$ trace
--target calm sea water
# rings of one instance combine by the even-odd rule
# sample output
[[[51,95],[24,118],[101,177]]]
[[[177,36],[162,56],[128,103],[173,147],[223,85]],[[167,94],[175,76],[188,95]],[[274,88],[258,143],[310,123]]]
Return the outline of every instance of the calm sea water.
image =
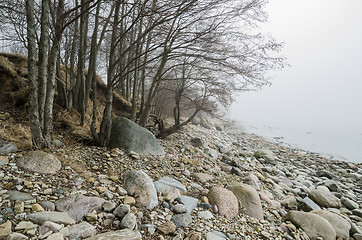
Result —
[[[327,158],[357,163],[362,163],[362,131],[360,132],[353,130],[349,130],[346,128],[336,128],[320,127],[316,128],[303,126],[296,127],[276,126],[271,126],[263,124],[257,125],[239,121],[247,132],[256,134],[270,140],[288,145],[288,146],[300,148],[304,150],[319,153]]]

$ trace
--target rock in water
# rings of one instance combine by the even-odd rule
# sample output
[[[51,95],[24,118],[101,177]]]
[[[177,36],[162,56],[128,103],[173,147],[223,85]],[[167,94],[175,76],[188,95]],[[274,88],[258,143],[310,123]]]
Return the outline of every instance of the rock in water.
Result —
[[[120,148],[124,150],[129,152],[133,151],[140,155],[165,155],[165,153],[158,141],[155,137],[151,132],[128,119],[121,117],[114,120],[112,125],[112,129],[110,141],[110,148]]]
[[[218,210],[219,215],[224,216],[228,218],[231,218],[237,216],[239,207],[238,204],[238,200],[234,194],[230,191],[224,188],[220,187],[212,187],[207,195],[211,205],[216,205]]]
[[[323,186],[319,186],[319,187],[315,189],[310,192],[309,197],[311,199],[320,206],[324,207],[339,208],[341,205],[341,201],[335,196],[330,192],[328,188]]]
[[[335,240],[336,238],[336,233],[334,229],[330,223],[327,220],[320,216],[316,214],[297,211],[291,211],[286,214],[284,218],[287,220],[289,220],[298,227],[302,228],[311,239],[315,239],[319,237],[321,237],[325,240]]]
[[[39,151],[32,151],[34,152],[29,152],[25,154],[17,160],[17,165],[22,168],[28,171],[35,172],[43,174],[54,174],[61,169],[61,163],[57,158],[52,155],[45,152]]]
[[[116,231],[99,234],[90,238],[86,238],[85,240],[142,240],[142,238],[130,229],[124,229],[122,230]]]
[[[77,222],[78,222],[83,219],[84,216],[88,213],[90,213],[95,210],[101,210],[103,205],[105,201],[104,199],[97,197],[89,197],[82,195],[71,195],[71,196],[60,199],[55,202],[56,208],[59,211],[64,212],[68,212],[69,216],[70,216]]]
[[[123,177],[124,177],[124,187],[128,194],[136,198],[136,203],[140,206],[145,207],[150,210],[154,208],[154,207],[158,205],[158,199],[156,190],[152,180],[147,174],[142,171],[131,171],[126,173]]]
[[[245,208],[247,216],[248,215],[259,219],[263,219],[263,212],[260,198],[258,193],[252,186],[240,183],[234,183],[227,187],[231,192],[233,192],[236,197],[240,203],[242,208]]]
[[[322,217],[328,221],[332,226],[334,229],[336,233],[336,237],[338,238],[347,239],[349,238],[349,232],[351,228],[351,224],[346,220],[340,216],[334,213],[330,212],[326,210],[314,210],[310,213],[316,214]]]

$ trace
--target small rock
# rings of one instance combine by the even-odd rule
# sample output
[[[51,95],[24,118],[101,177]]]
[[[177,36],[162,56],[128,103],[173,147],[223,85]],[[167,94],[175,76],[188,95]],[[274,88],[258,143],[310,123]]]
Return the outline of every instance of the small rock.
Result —
[[[9,235],[12,231],[12,224],[9,220],[4,223],[0,225],[0,239],[5,239],[7,235]]]
[[[347,198],[343,197],[341,199],[342,204],[347,208],[350,210],[358,209],[359,208],[359,204]]]
[[[58,233],[55,233],[50,235],[45,239],[48,240],[64,240],[64,238],[62,234]]]
[[[106,201],[103,206],[103,210],[106,212],[110,212],[114,211],[115,207],[116,209],[116,204],[114,202]]]
[[[15,226],[15,230],[18,231],[27,230],[37,228],[37,225],[32,223],[32,222],[27,221],[23,221],[19,223]]]
[[[96,222],[98,218],[97,214],[92,212],[93,213],[88,213],[84,215],[86,216],[84,216],[87,221],[90,222]]]
[[[176,228],[177,228],[175,224],[174,223],[170,221],[166,221],[166,222],[161,225],[162,226],[157,227],[157,230],[162,234],[167,235],[172,234],[176,232]]]
[[[330,192],[328,188],[323,186],[319,186],[318,188],[311,191],[309,195],[310,200],[311,199],[320,206],[334,208],[339,208],[341,205],[341,203],[339,199]]]
[[[130,212],[130,205],[125,204],[121,204],[114,210],[113,214],[121,219],[127,214]]]
[[[171,220],[172,220],[174,224],[178,227],[187,227],[191,224],[193,220],[191,215],[188,213],[182,213],[184,214],[179,214],[173,215]]]
[[[197,206],[199,200],[195,198],[188,196],[181,196],[176,199],[176,200],[184,205],[185,205],[186,208],[188,213],[191,213]]]
[[[173,206],[171,210],[177,214],[186,213],[187,211],[186,206],[182,204],[177,204]]]
[[[132,213],[129,213],[125,215],[122,219],[121,224],[121,228],[127,228],[131,230],[135,229],[137,221],[137,220],[136,216]]]
[[[193,176],[199,181],[203,183],[213,180],[214,180],[214,177],[212,175],[204,173],[194,173]]]
[[[7,236],[6,239],[7,240],[24,240],[28,239],[28,237],[20,233],[16,232],[13,232]]]
[[[33,204],[32,207],[32,211],[34,212],[38,212],[45,211],[45,209],[39,204]]]
[[[55,204],[52,202],[48,201],[44,201],[39,204],[45,209],[43,210],[47,210],[54,211],[55,209]]]
[[[222,216],[224,216],[228,218],[231,218],[237,216],[239,207],[238,204],[238,200],[232,191],[230,191],[222,187],[212,187],[207,195],[211,205],[216,205],[218,209],[218,213]]]
[[[218,231],[211,231],[213,232],[208,232],[206,235],[206,240],[224,240],[229,238],[224,234]]]
[[[100,234],[94,236],[90,238],[86,238],[85,240],[127,240],[142,240],[142,237],[141,237],[136,233],[129,229],[122,229],[124,230],[113,231]]]
[[[209,211],[200,211],[199,213],[198,211],[198,216],[199,218],[208,220],[214,218],[213,214]]]
[[[74,225],[71,226],[67,229],[69,229],[69,233],[68,235],[72,240],[75,236],[75,238],[79,238],[81,239],[94,236],[97,232],[95,227],[92,225],[86,222],[81,222],[81,223]]]
[[[127,196],[129,197],[125,197],[123,202],[125,203],[123,204],[131,205],[132,206],[136,204],[136,202],[135,198],[131,197]]]

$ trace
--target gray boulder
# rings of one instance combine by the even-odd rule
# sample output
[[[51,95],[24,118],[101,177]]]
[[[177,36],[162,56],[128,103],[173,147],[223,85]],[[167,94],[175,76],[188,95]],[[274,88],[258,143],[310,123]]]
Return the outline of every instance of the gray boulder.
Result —
[[[328,221],[332,226],[334,229],[336,233],[336,237],[338,238],[347,239],[349,238],[349,232],[351,228],[351,224],[346,220],[340,216],[334,213],[330,212],[326,210],[313,210],[315,211],[311,211],[311,213],[316,214],[322,217]]]
[[[341,201],[334,195],[330,192],[328,188],[323,186],[319,186],[318,188],[311,190],[311,192],[309,194],[309,198],[311,199],[320,206],[324,207],[339,208],[341,205]]]
[[[11,190],[6,193],[9,195],[9,200],[23,202],[30,200],[33,200],[34,198],[33,196],[28,193],[16,191],[17,190]]]
[[[26,170],[31,172],[35,172],[43,174],[54,174],[61,169],[61,162],[54,156],[45,152],[41,151],[32,151],[34,152],[29,152],[25,154],[17,160],[17,165],[22,168]]]
[[[86,238],[86,240],[142,240],[142,238],[136,233],[129,229],[122,229],[124,230],[113,231],[100,234],[94,236],[89,238]]]
[[[10,143],[6,142],[2,140],[0,140],[0,154],[6,154],[13,153],[18,151],[18,148],[14,145]]]
[[[136,203],[140,206],[145,207],[150,210],[154,208],[154,207],[158,205],[158,199],[156,190],[152,180],[147,174],[142,171],[131,171],[126,173],[123,177],[124,177],[124,188],[128,193],[130,195],[135,197]]]
[[[320,216],[316,214],[309,213],[297,211],[289,211],[284,217],[285,220],[289,220],[295,225],[298,227],[302,228],[308,236],[312,239],[318,239],[316,238],[321,237],[325,240],[335,240],[336,238],[336,233],[334,229],[330,223],[327,220]]]
[[[129,213],[125,215],[121,221],[121,228],[127,228],[132,230],[135,229],[137,223],[137,219],[135,215],[136,214],[130,213]]]
[[[182,214],[176,214],[172,216],[172,222],[178,227],[189,227],[193,220],[191,215],[188,213],[184,213]]]
[[[263,212],[260,198],[258,193],[252,186],[240,183],[234,183],[227,187],[231,192],[233,192],[241,205],[240,208],[245,208],[245,210],[246,214],[252,217],[260,219],[263,219]]]
[[[105,201],[104,199],[97,197],[89,197],[82,195],[71,195],[71,196],[60,199],[55,202],[56,208],[59,211],[63,212],[67,212],[71,218],[72,217],[76,222],[78,222],[83,219],[83,218],[87,213],[91,213],[95,210],[99,211],[102,210],[103,205]]]
[[[67,229],[69,229],[69,233],[68,237],[72,237],[72,239],[77,238],[83,239],[84,238],[91,237],[95,235],[96,235],[97,231],[95,227],[87,222],[81,222],[81,223],[74,225],[71,226]]]
[[[163,149],[156,138],[151,132],[128,119],[121,117],[113,120],[110,142],[110,148],[119,148],[124,150],[128,152],[134,152],[140,155],[166,155]]]

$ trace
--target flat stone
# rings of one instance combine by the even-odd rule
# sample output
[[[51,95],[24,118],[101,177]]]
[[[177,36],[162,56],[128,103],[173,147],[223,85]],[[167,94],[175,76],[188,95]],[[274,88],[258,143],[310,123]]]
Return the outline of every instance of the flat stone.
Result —
[[[359,208],[359,204],[352,200],[344,197],[342,197],[341,200],[342,204],[347,208],[350,210],[358,209]]]
[[[114,211],[115,207],[116,209],[116,204],[114,202],[106,201],[103,206],[103,210],[106,212],[110,212]]]
[[[74,237],[82,239],[85,238],[93,237],[97,232],[95,227],[87,222],[82,222],[75,225],[73,225],[68,228],[69,230],[69,236],[67,237]]]
[[[35,224],[29,221],[23,221],[19,223],[15,226],[15,230],[18,231],[27,230],[32,229],[37,227],[38,225]]]
[[[187,196],[181,196],[176,199],[176,200],[184,205],[185,205],[186,208],[188,213],[190,213],[196,208],[199,201],[198,199],[193,197]]]
[[[155,182],[154,181],[154,185],[155,187],[157,192],[161,193],[165,196],[170,193],[176,189],[180,191],[180,193],[186,193],[187,191],[186,187],[183,185],[178,181],[172,178],[168,177],[163,177],[161,178]]]
[[[66,212],[59,212],[49,211],[45,211],[43,212],[38,212],[29,214],[28,219],[29,217],[29,220],[40,225],[47,221],[51,221],[52,222],[61,224],[70,225],[75,224],[75,220],[69,216],[70,215]]]
[[[187,212],[187,209],[185,205],[181,204],[177,204],[172,207],[172,211],[176,213],[176,214],[185,213]]]
[[[43,235],[51,231],[51,232],[55,233],[59,232],[62,228],[63,226],[59,224],[49,221],[47,221],[43,223],[40,228],[39,231],[40,234]]]
[[[211,231],[213,232],[208,232],[206,235],[206,240],[225,240],[229,238],[224,234],[218,231]]]
[[[9,196],[9,200],[13,201],[17,201],[24,202],[30,200],[34,200],[33,196],[28,193],[21,192],[13,190],[8,191],[7,193]]]
[[[29,239],[28,237],[20,233],[16,232],[13,232],[9,234],[6,238],[6,240],[24,240]]]
[[[0,154],[5,154],[14,153],[18,151],[18,148],[14,145],[11,143],[10,143],[0,140]]]
[[[162,226],[157,227],[157,230],[162,234],[167,235],[172,234],[176,232],[177,227],[174,223],[170,221],[166,221],[166,222],[161,225]]]
[[[55,209],[55,204],[52,202],[48,201],[44,201],[39,204],[45,209],[43,210],[47,210],[54,211]]]
[[[79,194],[75,195],[71,195],[71,196],[60,199],[55,202],[56,208],[59,211],[63,212],[67,212],[71,218],[72,217],[76,222],[78,222],[83,219],[84,216],[88,213],[90,213],[96,210],[96,211],[100,211],[102,208],[105,201],[104,199],[97,197],[89,197],[82,195]]]
[[[124,229],[122,230],[115,231],[111,232],[108,232],[96,235],[90,238],[86,238],[86,240],[142,240],[142,238],[137,234],[131,230],[129,229]]]
[[[31,152],[28,152],[21,157],[17,160],[17,165],[27,171],[40,173],[43,174],[54,174],[61,169],[61,162],[54,156],[45,152],[41,151],[35,151]]]
[[[177,214],[173,215],[171,220],[172,220],[174,224],[178,227],[189,227],[193,220],[191,215],[188,213],[184,213],[182,214]]]
[[[64,236],[60,233],[55,233],[50,235],[45,239],[48,240],[64,240]]]
[[[213,219],[214,217],[214,215],[209,211],[202,211],[198,212],[198,217],[202,219],[207,219],[205,220]]]
[[[199,181],[204,183],[215,179],[214,178],[212,175],[204,173],[195,173],[193,174],[194,178],[195,178]]]
[[[308,197],[303,198],[303,199],[298,197],[297,199],[298,203],[298,208],[304,211],[308,212],[314,210],[319,210],[320,208],[315,202]]]

